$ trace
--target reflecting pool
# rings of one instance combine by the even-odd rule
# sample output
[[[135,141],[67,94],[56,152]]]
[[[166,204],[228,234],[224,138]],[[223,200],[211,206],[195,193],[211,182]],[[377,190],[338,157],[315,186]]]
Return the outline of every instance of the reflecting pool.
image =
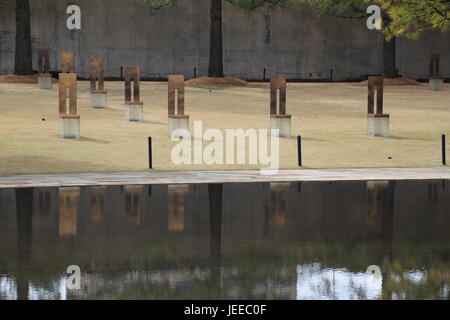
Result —
[[[0,299],[336,299],[450,299],[450,181],[361,181],[357,182],[336,182],[170,185],[16,189],[0,189]],[[70,265],[80,268],[79,289],[73,287],[73,275],[65,272]]]

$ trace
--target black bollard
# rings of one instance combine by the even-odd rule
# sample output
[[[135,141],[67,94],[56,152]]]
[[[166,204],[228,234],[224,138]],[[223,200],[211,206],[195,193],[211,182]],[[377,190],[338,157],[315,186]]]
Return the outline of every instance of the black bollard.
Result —
[[[148,137],[148,144],[149,160],[149,169],[152,169],[153,168],[152,161],[152,137]]]
[[[442,163],[445,167],[446,165],[446,136],[444,133],[442,136]]]
[[[302,139],[300,135],[297,137],[298,151],[298,163],[299,167],[302,167]]]

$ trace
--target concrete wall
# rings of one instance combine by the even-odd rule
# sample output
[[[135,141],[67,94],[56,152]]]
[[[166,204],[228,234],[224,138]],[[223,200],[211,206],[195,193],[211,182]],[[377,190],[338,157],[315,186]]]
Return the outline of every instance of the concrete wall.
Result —
[[[146,78],[164,77],[172,73],[182,73],[191,78],[195,67],[198,75],[205,75],[208,67],[209,47],[209,0],[179,0],[174,7],[156,11],[140,5],[134,0],[32,0],[32,27],[33,49],[49,47],[52,51],[51,68],[55,71],[59,69],[59,54],[64,51],[74,51],[77,56],[77,70],[81,77],[87,77],[89,58],[102,58],[106,61],[107,77],[119,77],[121,66],[140,65]],[[260,12],[249,16],[225,3],[224,14],[224,61],[226,74],[247,79],[263,79],[263,68],[267,69],[267,78],[277,75],[285,76],[291,79],[329,79],[330,69],[334,69],[334,80],[357,79],[368,74],[378,74],[382,72],[381,34],[365,28],[365,21],[348,21],[316,16],[304,4],[285,10],[280,9],[266,18]],[[428,33],[419,41],[400,39],[398,43],[398,65],[400,72],[413,78],[427,77],[428,73],[428,60],[431,52],[441,52],[441,70],[444,75],[450,75],[450,39],[448,35]],[[13,7],[0,8],[0,73],[12,73],[14,60],[15,15]],[[79,4],[82,10],[82,31],[69,31],[66,27],[66,9],[69,4]]]

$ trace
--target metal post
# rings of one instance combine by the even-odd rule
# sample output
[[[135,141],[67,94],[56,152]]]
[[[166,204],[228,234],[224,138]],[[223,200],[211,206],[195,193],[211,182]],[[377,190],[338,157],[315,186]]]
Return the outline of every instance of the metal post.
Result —
[[[330,69],[330,82],[333,82],[333,69]]]
[[[197,69],[198,68],[194,67],[194,78],[197,78]]]
[[[148,144],[149,160],[149,169],[153,169],[152,158],[152,137],[148,137]]]
[[[442,136],[442,163],[445,167],[446,165],[446,136],[444,133]]]
[[[266,68],[264,68],[263,71],[263,81],[266,81]]]
[[[299,167],[302,167],[302,139],[300,135],[297,137],[298,151],[298,163]]]

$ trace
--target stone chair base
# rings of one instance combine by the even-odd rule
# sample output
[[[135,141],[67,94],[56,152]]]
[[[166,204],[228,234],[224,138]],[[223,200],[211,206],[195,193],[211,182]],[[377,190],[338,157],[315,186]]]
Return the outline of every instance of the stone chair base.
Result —
[[[64,139],[79,139],[80,137],[80,116],[78,115],[71,115],[67,114],[69,115],[60,115],[60,137]]]
[[[444,82],[444,79],[442,78],[431,78],[429,82],[430,88],[433,91],[438,91],[442,90]]]
[[[389,137],[389,124],[390,116],[387,114],[369,114],[368,117],[368,134],[369,136],[380,137]]]
[[[185,130],[189,132],[189,115],[169,115],[168,122],[168,130],[169,136],[170,138],[174,134],[176,130],[181,129]],[[183,135],[180,131],[180,134],[175,134],[172,138],[179,138],[183,137]]]
[[[39,74],[38,77],[38,86],[39,88],[44,90],[48,90],[52,89],[52,79],[51,74]]]
[[[125,119],[130,122],[143,122],[143,102],[126,102],[125,105]]]
[[[91,105],[93,108],[100,109],[106,109],[107,107],[107,91],[94,90],[96,91],[91,91]]]
[[[271,135],[280,137],[285,138],[290,138],[291,136],[291,124],[292,116],[290,115],[271,115],[270,122]],[[278,135],[274,133],[272,133],[272,130],[279,130]]]

